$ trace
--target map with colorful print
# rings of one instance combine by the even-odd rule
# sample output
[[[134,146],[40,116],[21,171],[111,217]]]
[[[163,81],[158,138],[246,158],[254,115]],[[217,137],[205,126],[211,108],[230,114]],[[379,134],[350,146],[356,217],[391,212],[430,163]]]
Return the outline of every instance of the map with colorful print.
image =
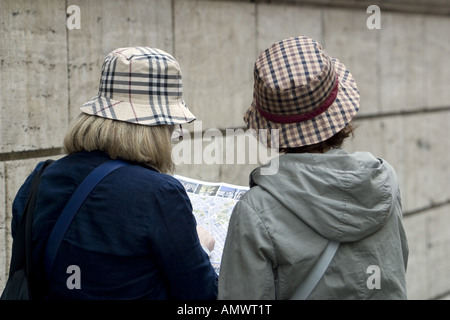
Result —
[[[193,206],[193,213],[196,219],[198,225],[202,226],[211,233],[215,240],[215,245],[214,249],[211,253],[211,262],[218,274],[219,272],[220,264],[228,227],[229,220],[234,207],[243,194],[250,188],[241,186],[224,183],[214,183],[197,180],[177,175],[175,176],[185,188]]]

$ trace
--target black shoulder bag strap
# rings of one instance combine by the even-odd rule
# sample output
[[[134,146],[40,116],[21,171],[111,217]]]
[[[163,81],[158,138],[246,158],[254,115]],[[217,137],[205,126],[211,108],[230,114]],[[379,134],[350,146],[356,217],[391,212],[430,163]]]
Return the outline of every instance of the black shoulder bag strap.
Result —
[[[55,161],[50,159],[45,161],[36,175],[32,182],[31,190],[29,195],[29,199],[26,206],[24,214],[26,213],[26,225],[25,229],[26,249],[25,247],[26,255],[26,272],[29,284],[31,295],[33,298],[33,294],[36,289],[33,285],[32,276],[32,227],[34,215],[34,211],[35,207],[38,189],[42,176],[47,167]]]
[[[32,242],[32,235],[31,231],[32,227],[34,209],[36,201],[37,191],[42,175],[45,170],[55,160],[47,160],[42,165],[33,178],[21,219],[13,241],[12,252],[8,282],[12,281],[15,273],[24,268],[28,285],[27,292],[19,292],[21,288],[14,286],[9,287],[13,291],[6,292],[6,286],[1,299],[5,298],[9,295],[15,296],[17,298],[31,299],[33,295],[32,293],[33,287],[31,279],[31,275],[32,265],[31,267],[32,252],[31,248]]]

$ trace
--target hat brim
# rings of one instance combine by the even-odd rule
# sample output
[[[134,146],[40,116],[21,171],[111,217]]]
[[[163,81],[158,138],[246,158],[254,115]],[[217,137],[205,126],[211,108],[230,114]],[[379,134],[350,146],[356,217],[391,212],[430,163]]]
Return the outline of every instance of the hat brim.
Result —
[[[195,120],[196,118],[189,110],[182,99],[168,105],[151,105],[147,104],[131,103],[129,101],[110,99],[99,95],[94,97],[82,105],[81,110],[84,113],[114,120],[123,121],[136,124],[149,126],[164,125],[172,125],[189,123]]]
[[[343,129],[354,117],[359,109],[360,95],[354,79],[350,72],[346,68],[338,59],[332,59],[338,77],[339,87],[337,97],[326,111],[307,121],[284,124],[273,122],[266,119],[258,110],[256,106],[257,102],[255,98],[249,108],[244,115],[244,120],[248,128],[258,131],[261,129],[267,129],[267,139],[262,139],[261,133],[258,134],[260,142],[268,147],[275,148],[295,148],[315,144],[324,141],[328,139]],[[279,131],[271,131],[276,128]]]

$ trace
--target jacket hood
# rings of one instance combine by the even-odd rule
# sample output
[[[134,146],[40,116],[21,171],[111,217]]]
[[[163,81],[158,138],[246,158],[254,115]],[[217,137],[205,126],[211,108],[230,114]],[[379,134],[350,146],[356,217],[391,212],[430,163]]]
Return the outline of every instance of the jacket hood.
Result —
[[[358,152],[350,154],[342,149],[332,149],[323,154],[285,154],[278,157],[279,169],[277,173],[272,175],[261,175],[261,169],[271,164],[255,169],[250,175],[250,186],[257,185],[270,194],[290,211],[319,234],[328,239],[343,242],[357,241],[377,231],[386,223],[391,213],[395,200],[399,195],[397,179],[394,170],[386,161],[376,158],[368,152]]]

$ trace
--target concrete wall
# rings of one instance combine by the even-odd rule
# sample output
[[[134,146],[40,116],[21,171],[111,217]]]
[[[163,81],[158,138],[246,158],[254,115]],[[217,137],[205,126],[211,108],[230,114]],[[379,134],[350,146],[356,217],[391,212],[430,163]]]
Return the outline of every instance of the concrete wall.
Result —
[[[9,264],[11,241],[10,235],[11,207],[16,192],[38,161],[62,156],[62,140],[69,123],[79,112],[79,106],[97,93],[101,64],[105,55],[115,48],[130,46],[152,46],[171,52],[180,63],[183,73],[185,100],[200,122],[185,127],[193,134],[212,128],[220,129],[226,139],[216,141],[223,146],[233,146],[234,137],[225,130],[243,127],[242,115],[252,100],[253,64],[258,54],[273,43],[288,37],[303,34],[316,38],[331,55],[338,57],[355,76],[361,95],[361,111],[357,118],[358,127],[355,138],[346,145],[347,150],[366,150],[389,161],[397,170],[402,191],[405,229],[409,238],[410,256],[407,277],[410,299],[438,299],[450,294],[450,212],[450,152],[450,140],[447,131],[450,120],[450,37],[450,5],[446,0],[420,1],[394,0],[378,3],[381,10],[381,29],[367,29],[366,22],[370,15],[366,11],[368,6],[378,2],[353,0],[331,1],[295,1],[145,0],[123,1],[0,0],[0,288],[4,285]],[[248,174],[258,163],[237,164],[181,164],[176,173],[200,179],[247,185]],[[68,5],[78,5],[81,11],[81,29],[68,30],[66,24]]]

